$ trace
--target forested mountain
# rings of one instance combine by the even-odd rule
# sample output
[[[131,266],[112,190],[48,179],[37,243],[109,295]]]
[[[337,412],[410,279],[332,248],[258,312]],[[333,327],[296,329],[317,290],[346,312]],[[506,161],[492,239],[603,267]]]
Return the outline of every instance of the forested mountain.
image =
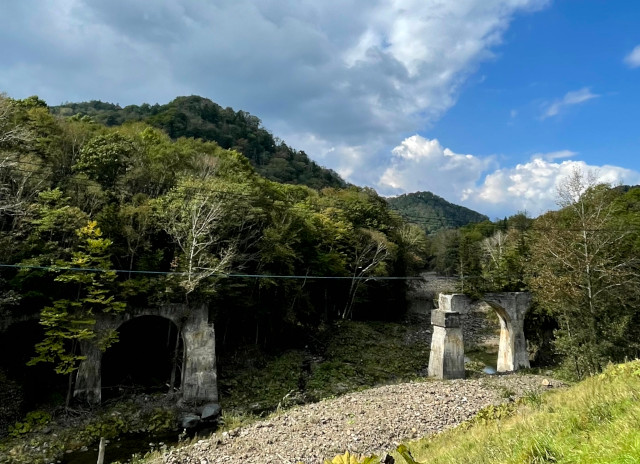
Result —
[[[244,111],[234,111],[231,107],[223,108],[210,100],[199,96],[177,97],[166,105],[131,105],[123,108],[114,104],[95,101],[76,103],[69,103],[50,108],[53,114],[65,116],[88,116],[98,123],[111,127],[134,121],[143,121],[152,126],[162,129],[173,139],[184,137],[216,142],[222,148],[235,150],[246,156],[259,174],[271,180],[283,183],[304,185],[317,189],[328,187],[341,188],[347,185],[334,171],[322,167],[310,160],[304,151],[295,150],[276,138],[261,125],[260,119]]]
[[[442,229],[458,228],[471,223],[486,221],[488,217],[465,207],[455,205],[432,193],[428,192],[416,192],[414,193],[404,194],[397,197],[388,198],[387,200],[392,209],[396,211],[407,221],[421,226],[429,235]]]
[[[403,281],[363,281],[367,278],[412,275],[422,265],[427,240],[421,229],[404,223],[372,189],[354,187],[317,189],[271,181],[260,175],[244,156],[210,141],[174,136],[199,134],[192,123],[171,135],[142,121],[108,127],[90,118],[57,116],[36,96],[17,101],[0,94],[0,313],[0,319],[39,314],[50,335],[38,347],[38,360],[54,362],[61,373],[77,369],[77,344],[88,339],[107,347],[112,341],[107,334],[94,334],[91,329],[95,314],[120,312],[125,308],[180,302],[190,304],[209,303],[212,319],[220,329],[220,346],[249,342],[265,346],[296,342],[282,334],[304,334],[331,320],[365,317],[390,317],[402,308]],[[253,122],[254,134],[269,135],[246,113],[243,120]],[[216,106],[202,99],[184,101],[203,103],[202,111],[216,111]],[[157,122],[170,113],[172,107],[156,113]],[[314,280],[315,276],[342,278]],[[201,126],[203,133],[215,127]]]

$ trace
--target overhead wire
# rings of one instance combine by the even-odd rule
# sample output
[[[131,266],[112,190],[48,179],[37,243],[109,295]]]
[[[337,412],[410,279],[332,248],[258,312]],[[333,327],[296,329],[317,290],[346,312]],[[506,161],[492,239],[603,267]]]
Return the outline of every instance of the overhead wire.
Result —
[[[222,273],[193,272],[167,271],[132,270],[122,269],[96,268],[87,268],[60,266],[50,266],[0,263],[0,268],[31,269],[37,270],[56,271],[91,272],[95,273],[104,272],[111,272],[125,274],[175,275],[180,276],[191,275],[195,276],[200,275],[206,275],[209,277],[234,278],[287,279],[331,280],[422,280],[422,276],[327,276],[305,275],[292,275],[258,274]]]

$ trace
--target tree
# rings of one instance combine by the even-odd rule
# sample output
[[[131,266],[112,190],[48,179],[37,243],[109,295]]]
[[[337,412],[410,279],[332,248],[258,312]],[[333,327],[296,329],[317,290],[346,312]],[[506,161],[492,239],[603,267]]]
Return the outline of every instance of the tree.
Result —
[[[387,275],[386,261],[392,253],[394,247],[383,233],[373,230],[363,229],[357,232],[352,257],[352,261],[350,263],[351,281],[346,303],[341,315],[341,319],[352,318],[353,314],[353,306],[358,291],[363,281],[366,281],[366,277],[378,275]]]
[[[105,188],[113,188],[120,177],[122,177],[130,166],[131,160],[134,156],[136,148],[132,140],[118,132],[114,132],[109,134],[96,136],[84,145],[80,151],[77,163],[73,167],[74,171],[86,173],[90,179],[97,181]]]
[[[530,256],[529,243],[529,234],[528,230],[530,221],[523,212],[502,221],[503,228],[498,229],[494,234],[482,240],[482,271],[483,283],[482,287],[484,291],[521,291],[525,289],[525,269]]]
[[[233,243],[222,245],[221,230],[224,218],[228,212],[227,203],[200,179],[188,178],[180,181],[178,186],[163,197],[159,198],[155,203],[161,222],[161,226],[178,248],[179,253],[174,256],[172,268],[176,273],[175,277],[184,294],[185,303],[189,304],[189,297],[203,281],[228,270],[235,255],[235,247]]]
[[[16,103],[5,95],[0,93],[0,219],[4,215],[14,216],[24,214],[28,202],[33,199],[38,186],[43,182],[37,176],[39,161],[25,153],[36,138],[35,134],[28,125],[20,121],[20,110]]]
[[[69,407],[73,386],[73,373],[78,369],[80,361],[86,358],[81,354],[81,343],[92,343],[104,351],[117,340],[117,333],[114,329],[99,334],[95,329],[96,315],[120,313],[125,309],[125,304],[117,300],[114,290],[116,275],[114,271],[107,270],[111,267],[108,251],[112,241],[104,238],[95,221],[90,221],[76,232],[81,243],[68,262],[61,261],[56,264],[62,268],[56,278],[55,282],[62,284],[68,297],[59,299],[43,309],[40,316],[40,323],[45,329],[45,339],[36,345],[36,355],[28,364],[32,365],[41,362],[49,362],[54,364],[56,373],[69,376],[65,406]]]
[[[555,344],[557,349],[570,363],[575,376],[579,378],[598,372],[610,361],[618,361],[629,355],[637,354],[637,345],[627,338],[638,315],[638,293],[640,281],[638,253],[632,246],[637,237],[637,231],[620,222],[621,214],[616,198],[619,194],[608,185],[596,183],[594,175],[576,170],[558,186],[558,203],[562,210],[543,215],[535,223],[536,233],[532,253],[532,276],[530,284],[540,308],[555,317],[559,324]]]

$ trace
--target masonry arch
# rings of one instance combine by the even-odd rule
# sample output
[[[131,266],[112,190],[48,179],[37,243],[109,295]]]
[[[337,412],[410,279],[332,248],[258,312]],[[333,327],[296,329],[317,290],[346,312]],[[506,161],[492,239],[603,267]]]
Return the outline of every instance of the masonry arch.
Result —
[[[208,321],[208,306],[187,307],[186,305],[173,304],[154,308],[134,308],[117,315],[99,315],[96,322],[96,330],[118,329],[127,321],[147,316],[153,316],[171,321],[180,330],[183,346],[184,360],[180,378],[182,398],[190,402],[218,403],[215,345],[215,334],[213,324]],[[81,363],[78,370],[74,393],[75,397],[90,403],[99,403],[102,398],[102,371],[103,353],[93,344],[85,343],[81,347],[85,359]]]
[[[175,322],[165,317],[158,315],[141,315],[123,322],[117,329],[118,333],[118,341],[103,354],[101,362],[102,374],[102,399],[118,396],[123,393],[140,391],[147,392],[164,392],[168,390],[175,357],[177,364],[174,387],[181,388],[181,374],[184,356],[184,337]]]
[[[500,321],[500,338],[497,365],[497,372],[508,372],[515,371],[521,368],[529,368],[530,366],[524,329],[525,316],[531,305],[531,295],[527,292],[503,292],[501,293],[488,293],[484,295],[483,300],[494,309]]]
[[[433,331],[428,372],[430,376],[448,379],[464,377],[464,342],[460,314],[468,311],[468,299],[466,295],[460,294],[441,294],[439,296],[439,308],[432,311],[431,320]],[[500,339],[498,353],[497,372],[508,372],[530,367],[524,330],[524,324],[525,316],[531,305],[531,295],[527,292],[506,292],[504,293],[487,293],[481,299],[494,309],[500,321]]]

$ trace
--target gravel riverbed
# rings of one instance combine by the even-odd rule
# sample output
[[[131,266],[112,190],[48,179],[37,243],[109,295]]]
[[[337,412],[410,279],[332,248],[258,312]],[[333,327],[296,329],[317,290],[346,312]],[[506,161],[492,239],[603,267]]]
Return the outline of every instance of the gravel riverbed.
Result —
[[[402,442],[451,428],[474,416],[483,407],[508,401],[505,397],[510,392],[513,399],[532,391],[539,391],[561,385],[556,381],[551,381],[551,385],[543,387],[543,376],[511,374],[464,380],[416,382],[379,387],[297,407],[270,418],[202,440],[183,448],[171,450],[158,461],[167,464],[210,464],[214,463],[239,464],[294,464],[301,461],[307,464],[316,464],[348,450],[360,454],[382,454]]]

